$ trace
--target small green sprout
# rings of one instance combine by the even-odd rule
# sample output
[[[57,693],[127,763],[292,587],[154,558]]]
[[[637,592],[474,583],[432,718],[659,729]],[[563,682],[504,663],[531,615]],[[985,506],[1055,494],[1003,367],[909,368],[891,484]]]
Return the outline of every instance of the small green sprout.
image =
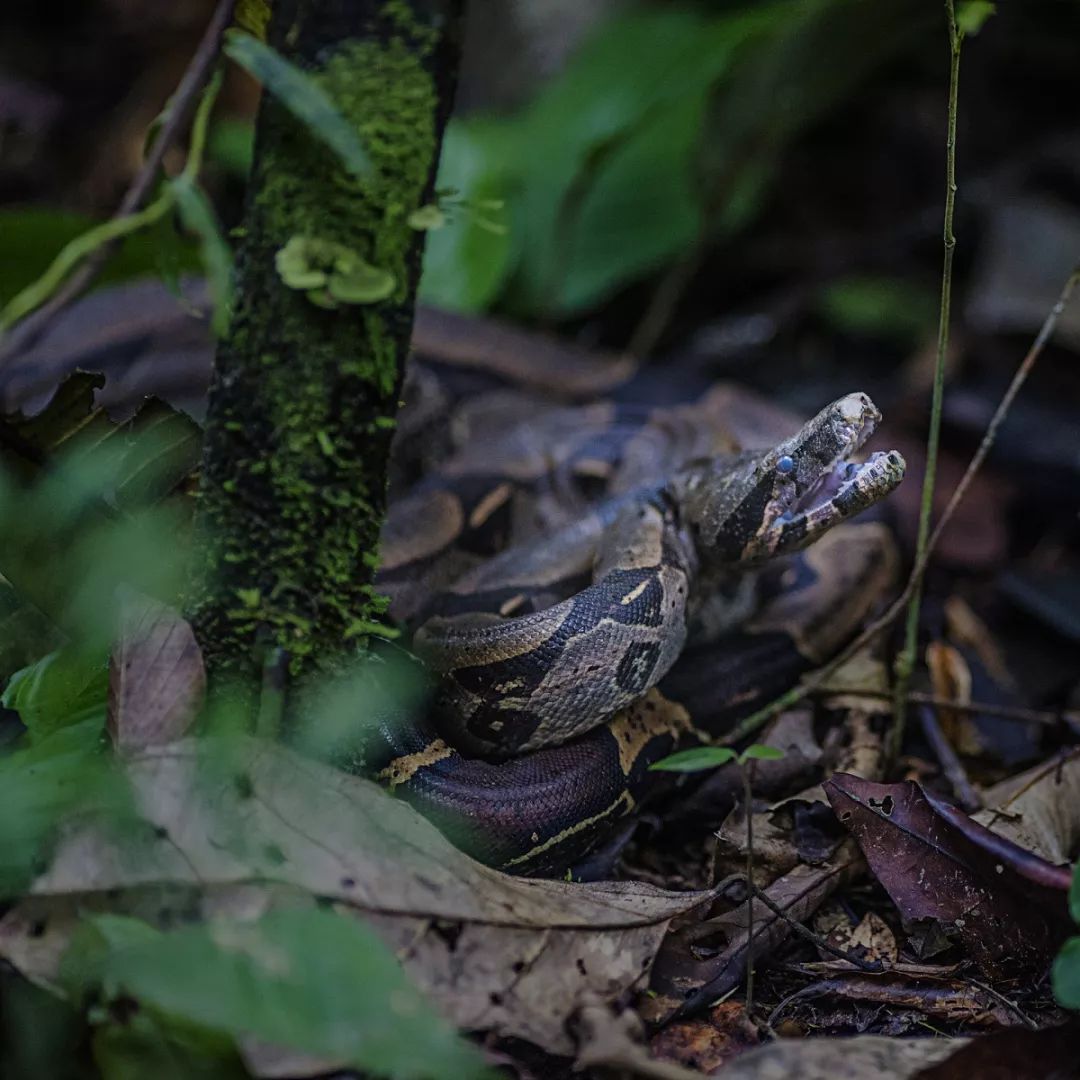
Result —
[[[651,765],[649,769],[657,771],[696,772],[718,767],[733,761],[742,766],[751,760],[775,760],[783,757],[783,751],[763,744],[751,744],[740,754],[729,747],[701,746],[677,752]]]

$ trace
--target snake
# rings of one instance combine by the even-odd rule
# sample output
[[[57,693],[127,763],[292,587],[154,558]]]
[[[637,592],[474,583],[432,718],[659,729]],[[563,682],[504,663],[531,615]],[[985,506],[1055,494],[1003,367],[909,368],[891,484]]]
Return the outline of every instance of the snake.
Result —
[[[696,744],[828,658],[856,630],[894,578],[896,558],[889,532],[879,520],[853,520],[876,506],[904,477],[904,459],[894,450],[860,453],[881,417],[868,395],[852,392],[829,404],[785,438],[744,450],[723,423],[731,399],[718,390],[695,402],[660,408],[601,402],[545,407],[524,423],[501,424],[472,440],[393,501],[384,532],[379,587],[390,596],[390,614],[411,632],[410,652],[438,679],[434,699],[425,714],[383,718],[371,725],[363,762],[392,793],[411,802],[468,854],[510,873],[562,874],[663,787],[663,776],[649,767],[678,748]]]

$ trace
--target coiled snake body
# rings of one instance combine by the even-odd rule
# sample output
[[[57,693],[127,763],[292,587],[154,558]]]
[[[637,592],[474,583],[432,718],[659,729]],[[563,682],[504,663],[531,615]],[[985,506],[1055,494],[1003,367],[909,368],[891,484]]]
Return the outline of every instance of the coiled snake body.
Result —
[[[549,410],[529,425],[508,428],[452,458],[393,505],[385,532],[381,586],[391,595],[393,615],[413,628],[414,651],[442,678],[430,728],[414,720],[378,724],[376,760],[381,781],[415,804],[476,858],[515,872],[558,873],[591,847],[656,787],[649,765],[701,732],[715,729],[778,691],[842,644],[877,601],[893,572],[892,542],[881,524],[847,522],[897,486],[905,465],[896,451],[874,453],[861,463],[852,462],[880,417],[865,394],[849,394],[828,406],[793,434],[759,450],[739,451],[725,424],[722,391],[690,406],[630,410],[604,405]]]

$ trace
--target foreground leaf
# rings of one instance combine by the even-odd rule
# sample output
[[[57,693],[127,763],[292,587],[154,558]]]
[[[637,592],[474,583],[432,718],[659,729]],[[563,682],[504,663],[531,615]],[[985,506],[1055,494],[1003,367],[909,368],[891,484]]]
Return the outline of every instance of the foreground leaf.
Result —
[[[119,750],[129,751],[176,741],[185,734],[197,715],[205,694],[206,675],[201,653],[190,625],[168,606],[125,589],[120,604],[120,634],[110,658],[107,727],[114,744]]]
[[[557,1053],[570,1054],[575,1046],[566,1023],[584,1000],[613,1001],[642,984],[672,918],[700,904],[707,894],[674,894],[633,882],[582,884],[512,878],[480,865],[453,848],[425,819],[369,782],[306,759],[281,746],[252,739],[205,739],[146,750],[129,761],[126,774],[145,825],[138,833],[117,834],[89,821],[72,830],[26,899],[0,920],[0,952],[28,976],[45,980],[56,978],[56,960],[76,926],[76,910],[95,899],[100,910],[131,911],[163,927],[183,912],[202,911],[205,917],[240,906],[250,918],[280,905],[296,907],[307,896],[339,901],[344,911],[367,921],[401,958],[418,988],[460,1027],[526,1038]]]
[[[159,934],[136,922],[145,932],[127,935],[99,957],[97,974],[109,997],[127,996],[190,1023],[238,1037],[252,1035],[341,1061],[381,1076],[451,1078],[481,1075],[480,1056],[431,1010],[405,978],[394,956],[367,926],[324,910],[274,910],[255,922],[220,919]]]

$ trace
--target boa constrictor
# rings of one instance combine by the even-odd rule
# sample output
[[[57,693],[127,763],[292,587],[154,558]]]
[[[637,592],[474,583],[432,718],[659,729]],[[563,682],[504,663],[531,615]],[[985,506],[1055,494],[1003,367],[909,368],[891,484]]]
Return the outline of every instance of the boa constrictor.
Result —
[[[880,523],[848,523],[899,484],[905,465],[896,451],[876,452],[860,463],[853,460],[881,416],[866,394],[848,394],[774,445],[742,452],[724,428],[721,392],[692,405],[657,409],[600,404],[548,410],[531,423],[507,427],[463,449],[393,504],[385,532],[381,587],[391,595],[391,612],[413,630],[413,649],[441,679],[429,727],[412,716],[383,719],[364,756],[383,782],[419,807],[458,844],[484,861],[518,873],[560,873],[653,792],[660,777],[648,766],[702,732],[717,730],[833,653],[876,603],[895,569],[890,538]]]

